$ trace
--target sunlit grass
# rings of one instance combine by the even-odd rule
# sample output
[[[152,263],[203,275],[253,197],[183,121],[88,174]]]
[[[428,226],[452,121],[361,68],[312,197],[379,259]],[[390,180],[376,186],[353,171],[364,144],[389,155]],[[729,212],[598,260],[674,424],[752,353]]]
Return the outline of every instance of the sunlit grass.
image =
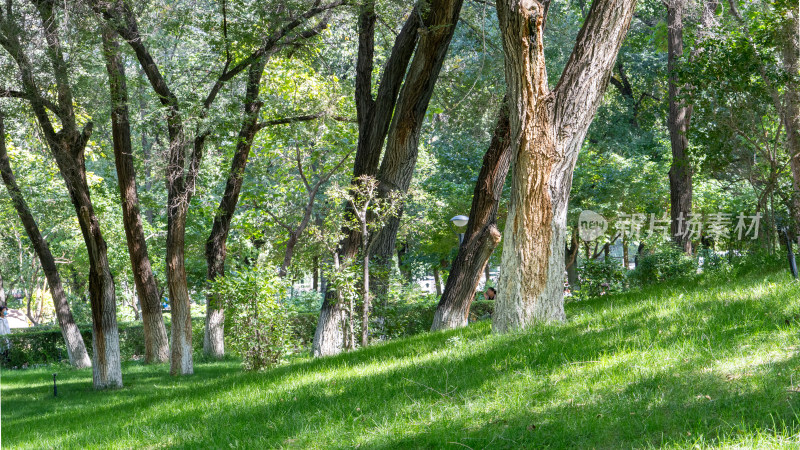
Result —
[[[301,359],[263,373],[242,373],[236,360],[196,364],[196,375],[186,378],[170,378],[167,366],[144,366],[133,362],[123,366],[125,389],[109,392],[91,391],[91,372],[62,367],[2,372],[2,443],[4,448],[300,447],[439,448],[539,448],[543,447],[612,448],[800,447],[800,285],[780,273],[668,285],[567,305],[568,323],[541,325],[527,332],[503,336],[491,336],[489,322],[481,322],[463,330],[422,335],[384,343],[346,355],[319,360]],[[59,397],[52,397],[52,371],[59,371]]]

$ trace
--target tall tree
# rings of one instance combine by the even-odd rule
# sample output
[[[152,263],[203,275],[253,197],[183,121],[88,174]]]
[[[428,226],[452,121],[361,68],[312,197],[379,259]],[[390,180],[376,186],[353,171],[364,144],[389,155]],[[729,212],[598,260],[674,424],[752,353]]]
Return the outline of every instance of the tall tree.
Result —
[[[20,41],[24,35],[14,16],[9,2],[2,18],[2,34],[0,44],[13,58],[18,68],[24,95],[29,101],[70,195],[85,242],[89,263],[89,287],[93,324],[93,386],[98,389],[122,386],[121,364],[116,313],[116,302],[114,281],[109,266],[107,244],[102,235],[89,193],[84,156],[86,146],[92,131],[92,122],[87,122],[81,130],[78,125],[69,77],[69,68],[64,55],[58,31],[59,20],[54,12],[55,4],[45,0],[33,1],[42,24],[46,47],[45,52],[52,70],[57,98],[57,103],[50,102],[37,84],[34,74],[34,66]],[[60,130],[56,132],[50,113],[60,121]]]
[[[416,7],[412,10],[395,40],[382,74],[377,93],[374,97],[372,93],[374,58],[374,48],[376,13],[374,0],[363,0],[358,20],[359,43],[356,67],[355,100],[359,133],[352,180],[356,181],[359,177],[376,175],[383,145],[391,120],[398,94],[417,41],[419,30],[419,13]],[[330,289],[325,294],[312,346],[312,356],[325,356],[340,353],[344,344],[344,322],[347,316],[345,306],[337,299],[336,289]],[[337,259],[342,263],[355,257],[361,245],[361,234],[357,228],[344,226],[345,236],[339,246]]]
[[[287,122],[259,122],[259,116],[262,104],[259,95],[263,73],[270,56],[280,48],[282,36],[276,36],[271,44],[265,48],[263,55],[254,60],[248,68],[248,77],[245,87],[244,106],[236,148],[224,191],[212,225],[212,229],[206,242],[205,253],[207,265],[207,279],[211,281],[223,274],[227,251],[226,244],[232,220],[239,198],[250,153],[256,133],[266,126]],[[207,298],[206,323],[203,348],[205,354],[217,358],[224,356],[224,311],[221,299],[210,293]],[[343,2],[337,1],[320,7],[320,1],[298,19],[286,26],[297,27],[321,12],[326,12],[325,16],[312,27],[304,30],[291,40],[309,39],[317,35],[327,27],[331,11]],[[285,270],[291,260],[291,256],[298,237],[308,223],[316,194],[323,180],[310,193],[310,205],[306,210],[306,216],[297,229],[292,232],[287,247],[280,276],[285,276]],[[315,116],[307,116],[287,120],[312,120]]]
[[[160,296],[149,258],[140,213],[132,148],[125,69],[120,54],[114,31],[107,27],[103,30],[103,47],[108,75],[112,107],[111,113],[114,156],[120,194],[126,240],[136,291],[140,301],[145,345],[145,362],[150,363],[166,362],[169,358],[169,346],[161,308]]]
[[[797,9],[783,12],[784,23],[781,32],[783,68],[789,78],[784,91],[784,104],[783,119],[787,134],[787,145],[793,182],[793,208],[795,216],[795,223],[798,231],[800,231],[800,64],[798,64],[798,56],[800,49],[798,42],[798,31],[800,24],[798,17]]]
[[[91,366],[91,362],[86,349],[83,338],[75,322],[67,300],[56,264],[47,242],[43,237],[17,183],[11,167],[7,151],[3,112],[0,110],[0,172],[13,204],[38,257],[49,286],[55,309],[56,316],[65,342],[70,363],[73,367],[82,368]],[[0,291],[2,291],[2,305],[5,306],[5,292],[0,278]]]
[[[431,97],[459,19],[463,0],[432,0],[424,3],[420,6],[422,21],[420,26],[423,31],[420,35],[415,52],[401,89],[387,138],[385,153],[377,177],[380,182],[379,190],[381,197],[388,197],[396,192],[405,195],[409,188],[417,161],[420,132],[425,121],[425,116]],[[388,285],[389,268],[395,251],[395,244],[402,214],[401,209],[399,214],[389,219],[376,237],[374,252],[377,265],[383,268],[375,281],[376,295],[385,296]]]
[[[486,267],[490,256],[501,240],[501,233],[497,226],[497,211],[511,160],[511,149],[509,143],[509,111],[505,101],[501,108],[489,147],[484,155],[483,164],[475,186],[467,228],[452,267],[434,316],[432,331],[467,326],[469,309],[476,292],[481,275]]]
[[[635,0],[597,0],[593,2],[577,38],[576,44],[554,89],[549,89],[544,56],[543,27],[548,4],[533,0],[498,0],[497,7],[505,57],[505,70],[509,102],[510,136],[513,166],[510,208],[506,224],[498,293],[493,316],[493,331],[500,333],[523,328],[537,320],[564,320],[563,283],[567,206],[575,163],[586,133],[606,88],[616,56],[629,26]]]
[[[668,44],[669,102],[668,125],[672,154],[672,163],[669,171],[670,189],[670,198],[671,234],[677,246],[687,253],[691,253],[692,244],[688,233],[684,233],[683,227],[691,214],[692,208],[692,193],[693,189],[692,180],[693,171],[688,153],[689,144],[687,134],[689,127],[692,110],[692,105],[687,103],[682,97],[684,90],[680,83],[678,69],[680,62],[683,58],[684,48],[683,38],[684,18],[687,4],[686,0],[670,0],[666,3],[667,9]]]

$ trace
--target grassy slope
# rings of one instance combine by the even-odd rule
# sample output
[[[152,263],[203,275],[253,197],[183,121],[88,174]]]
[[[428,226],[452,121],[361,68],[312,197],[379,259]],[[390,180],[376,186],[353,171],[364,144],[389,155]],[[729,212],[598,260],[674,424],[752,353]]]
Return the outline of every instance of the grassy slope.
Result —
[[[573,447],[620,448],[660,446],[682,448],[693,446],[800,447],[800,286],[783,274],[760,275],[733,280],[673,285],[568,305],[568,323],[539,326],[529,332],[499,337],[490,335],[490,323],[482,322],[463,330],[423,335],[374,346],[361,351],[322,360],[301,360],[261,374],[241,373],[236,361],[197,364],[195,376],[183,379],[169,378],[167,366],[148,367],[133,363],[123,366],[125,389],[111,392],[91,392],[91,372],[59,368],[59,398],[52,398],[52,369],[2,372],[2,443],[4,447],[273,447],[445,447],[458,448]]]

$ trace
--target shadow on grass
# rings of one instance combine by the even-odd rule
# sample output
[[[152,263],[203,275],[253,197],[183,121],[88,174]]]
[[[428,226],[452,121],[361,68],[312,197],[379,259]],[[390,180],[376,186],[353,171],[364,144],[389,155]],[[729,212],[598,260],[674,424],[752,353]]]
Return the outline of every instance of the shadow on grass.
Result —
[[[110,392],[91,392],[90,371],[71,371],[60,399],[44,399],[43,386],[15,387],[39,382],[37,373],[14,375],[13,387],[3,390],[3,428],[7,444],[37,446],[35,439],[23,432],[33,430],[62,445],[113,445],[130,438],[131,431],[145,429],[156,440],[141,445],[224,446],[233,443],[248,447],[273,446],[364,446],[380,448],[460,446],[509,448],[531,446],[610,448],[692,444],[699,436],[713,443],[757,430],[777,434],[776,423],[795,434],[798,430],[798,394],[788,390],[798,366],[797,352],[777,362],[762,363],[729,378],[710,368],[716,360],[747,354],[746,346],[771,337],[777,340],[786,330],[797,334],[797,324],[782,325],[780,310],[788,301],[769,294],[726,302],[713,299],[678,304],[680,310],[640,299],[659,291],[652,290],[575,304],[569,308],[580,316],[566,324],[540,326],[525,333],[489,337],[489,323],[481,323],[466,329],[422,335],[381,344],[337,357],[301,361],[259,374],[242,373],[233,362],[198,364],[194,378],[169,378],[164,367],[126,366],[126,389]],[[719,290],[719,294],[738,289],[735,285]],[[56,417],[63,418],[62,426],[52,427]],[[173,435],[160,437],[159,429]]]

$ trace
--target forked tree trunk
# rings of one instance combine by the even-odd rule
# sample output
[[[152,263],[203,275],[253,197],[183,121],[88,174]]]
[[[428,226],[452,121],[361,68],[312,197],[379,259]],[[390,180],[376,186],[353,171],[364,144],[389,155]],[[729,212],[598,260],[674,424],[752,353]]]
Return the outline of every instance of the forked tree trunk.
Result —
[[[376,18],[373,1],[366,1],[361,10],[358,21],[359,41],[356,74],[355,99],[359,129],[359,137],[354,161],[353,180],[365,175],[373,176],[377,173],[381,152],[397,98],[410,59],[413,53],[417,39],[419,26],[419,12],[414,8],[396,38],[389,58],[384,69],[375,99],[372,94],[372,78],[374,62],[374,29]],[[345,306],[339,300],[335,290],[328,289],[324,297],[312,347],[312,355],[316,357],[333,355],[341,352],[344,346],[344,321],[347,316]],[[356,255],[361,243],[360,230],[345,228],[346,238],[340,243],[339,250],[340,265]]]
[[[667,9],[668,44],[669,106],[668,127],[670,135],[672,154],[672,161],[669,173],[670,189],[670,198],[671,234],[676,245],[686,253],[691,253],[692,247],[691,240],[683,235],[686,221],[691,213],[692,207],[692,194],[693,190],[692,177],[693,172],[688,154],[688,140],[687,136],[693,107],[680,98],[684,91],[680,84],[677,70],[683,55],[683,19],[686,7],[686,0],[668,0]]]
[[[136,291],[140,300],[144,338],[146,363],[161,363],[169,360],[169,344],[163,318],[159,293],[150,262],[140,214],[132,147],[128,107],[128,97],[125,73],[114,31],[107,27],[103,32],[103,43],[112,101],[112,131],[116,171],[118,176],[118,180],[126,239]],[[135,308],[133,297],[130,305]]]
[[[395,191],[405,194],[409,188],[417,160],[420,131],[425,121],[425,115],[439,74],[459,18],[463,0],[431,0],[425,7],[420,9],[423,20],[421,27],[424,31],[420,36],[414,56],[411,62],[399,96],[388,134],[385,153],[378,174],[380,196],[386,198]],[[373,298],[384,299],[387,295],[392,259],[395,252],[395,242],[403,212],[401,208],[396,215],[389,218],[375,237],[373,255],[375,262],[374,266],[379,268],[373,284]]]
[[[481,170],[475,186],[466,233],[453,264],[444,290],[435,313],[431,331],[467,326],[469,310],[482,274],[487,266],[488,260],[500,241],[501,235],[496,222],[497,212],[505,181],[510,166],[511,152],[509,137],[509,118],[507,104],[504,100],[489,147],[484,157]]]
[[[248,68],[248,79],[245,96],[244,114],[238,137],[236,151],[233,157],[225,189],[215,216],[210,235],[206,242],[207,279],[211,281],[224,274],[227,238],[244,179],[244,174],[258,125],[258,120],[262,103],[258,101],[260,82],[267,58],[262,58]],[[203,348],[204,354],[218,359],[224,356],[224,307],[222,299],[213,294],[208,294],[206,299],[207,303]]]
[[[535,0],[498,0],[497,8],[505,56],[505,70],[509,100],[511,145],[513,166],[510,208],[504,234],[505,240],[493,321],[493,332],[502,333],[524,328],[538,320],[564,320],[563,283],[567,208],[574,167],[581,145],[607,85],[613,64],[632,17],[634,0],[597,0],[593,2],[559,82],[552,92],[548,87],[543,48],[543,28],[545,5]]]
[[[92,366],[82,337],[72,315],[54,259],[50,251],[48,243],[44,239],[17,184],[9,160],[5,140],[4,120],[3,113],[0,111],[0,170],[3,180],[13,204],[38,257],[46,277],[53,301],[56,315],[66,346],[69,360],[72,367],[83,368]],[[0,278],[0,290],[2,290],[2,306],[5,306],[5,292]]]

